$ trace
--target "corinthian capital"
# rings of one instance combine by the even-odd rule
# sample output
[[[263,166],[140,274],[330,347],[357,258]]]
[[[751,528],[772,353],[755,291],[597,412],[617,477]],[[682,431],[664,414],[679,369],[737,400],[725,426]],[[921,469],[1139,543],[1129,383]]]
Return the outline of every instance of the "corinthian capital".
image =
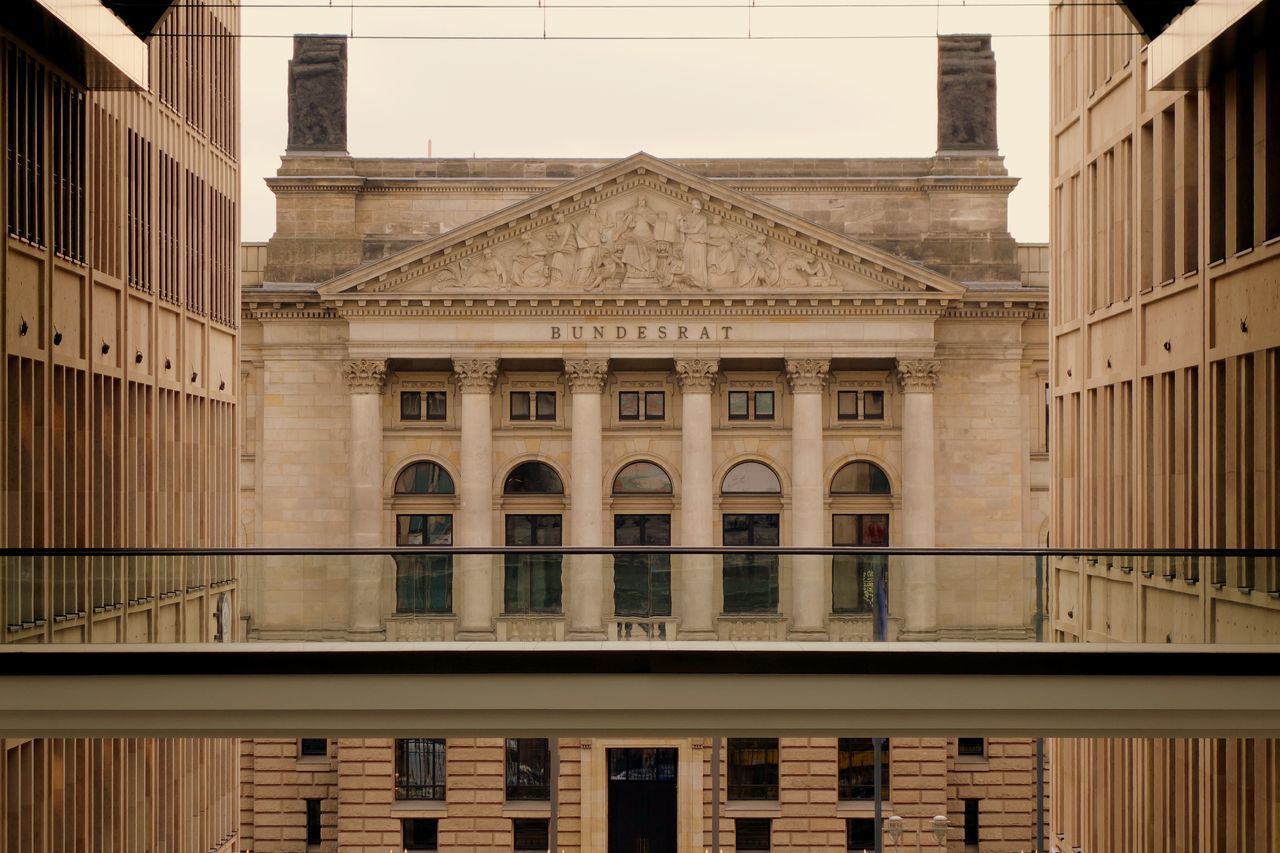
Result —
[[[348,392],[354,394],[380,394],[386,378],[387,364],[386,360],[359,359],[343,362],[342,373]]]
[[[686,392],[710,392],[715,382],[718,371],[719,359],[688,359],[676,361],[676,371],[682,391]]]
[[[826,359],[787,359],[785,364],[786,374],[793,392],[812,391],[816,392],[821,391],[825,384],[830,366],[830,361]]]
[[[565,360],[565,373],[570,388],[573,393],[600,393],[607,378],[608,366],[608,359]]]
[[[492,392],[498,372],[498,360],[481,358],[453,359],[454,375],[459,391],[463,393],[479,393],[488,394]]]
[[[904,392],[932,392],[936,384],[941,364],[939,360],[925,359],[897,359],[898,378]]]

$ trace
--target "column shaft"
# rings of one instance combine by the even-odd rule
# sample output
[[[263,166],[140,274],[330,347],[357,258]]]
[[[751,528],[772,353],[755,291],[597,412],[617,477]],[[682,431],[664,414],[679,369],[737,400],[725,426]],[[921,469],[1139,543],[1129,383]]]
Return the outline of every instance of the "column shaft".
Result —
[[[455,543],[460,546],[487,547],[492,545],[493,517],[493,483],[491,394],[497,374],[497,361],[489,359],[458,359],[453,363],[458,390],[460,441],[459,514],[455,526]],[[459,557],[455,562],[454,578],[460,618],[459,638],[486,638],[494,636],[493,558],[481,554]]]
[[[682,389],[681,514],[681,545],[693,547],[708,547],[714,545],[714,488],[712,480],[712,394],[719,361],[699,359],[677,361],[677,371]],[[715,634],[715,560],[709,556],[685,556],[672,563],[677,575],[673,587],[681,591],[676,604],[680,638],[713,638]]]
[[[565,369],[572,395],[571,412],[571,455],[572,477],[570,543],[579,547],[598,547],[603,545],[602,421],[601,396],[607,375],[608,359],[586,359],[565,362]],[[606,560],[600,555],[576,555],[567,559],[568,576],[569,634],[578,639],[604,637],[604,597]]]
[[[940,363],[933,360],[898,360],[899,376],[904,393],[902,437],[903,479],[903,546],[916,548],[932,548],[935,544],[935,446],[933,392]],[[916,557],[908,559],[905,588],[906,599],[904,639],[931,639],[937,637],[936,592],[936,570],[934,560],[928,557]]]
[[[386,362],[379,360],[357,360],[344,363],[343,372],[349,394],[350,414],[348,460],[349,510],[349,542],[354,548],[377,548],[385,545],[382,533],[382,426],[381,393],[386,373]],[[381,580],[386,560],[378,557],[354,556],[349,560],[350,630],[357,633],[376,633],[382,630]]]
[[[824,504],[824,433],[822,413],[823,389],[829,368],[829,361],[817,359],[787,360],[786,368],[792,391],[791,520],[791,544],[798,547],[821,547],[826,544],[826,516]],[[783,566],[790,569],[792,596],[790,636],[800,638],[820,638],[824,636],[828,597],[825,568],[826,560],[821,557],[801,556],[783,559]]]

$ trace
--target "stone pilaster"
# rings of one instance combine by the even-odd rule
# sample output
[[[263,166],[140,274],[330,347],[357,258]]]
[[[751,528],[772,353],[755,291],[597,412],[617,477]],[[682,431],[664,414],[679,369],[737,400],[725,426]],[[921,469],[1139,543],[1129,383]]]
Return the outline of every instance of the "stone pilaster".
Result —
[[[498,360],[489,358],[454,359],[453,365],[459,401],[460,451],[459,512],[455,529],[455,541],[458,546],[487,547],[492,545],[493,468],[492,457],[492,417],[491,396],[498,373]],[[461,620],[458,639],[491,638],[494,634],[493,558],[481,555],[461,556],[456,562],[454,577],[457,586]]]
[[[348,465],[349,500],[349,544],[355,548],[376,548],[384,546],[381,529],[382,511],[382,392],[387,372],[387,363],[383,360],[362,359],[343,362],[342,371],[349,396],[350,414]],[[350,629],[357,633],[375,633],[381,631],[380,590],[383,558],[353,555],[350,559]]]
[[[572,394],[571,413],[571,462],[573,475],[570,534],[571,545],[581,547],[598,547],[603,545],[602,420],[601,398],[608,371],[608,359],[581,359],[565,361],[565,374]],[[604,638],[604,561],[600,555],[576,555],[568,559],[568,578],[569,632],[573,638]]]
[[[898,377],[903,393],[902,457],[903,461],[902,545],[913,548],[931,548],[935,546],[935,439],[933,394],[941,363],[931,359],[899,359],[897,363]],[[900,639],[932,639],[937,637],[936,599],[936,570],[932,557],[912,557],[907,560],[905,603],[906,626]]]
[[[823,392],[831,363],[826,359],[787,359],[785,367],[792,394],[792,545],[799,547],[821,547],[826,544],[824,500],[824,435],[822,411]],[[828,609],[823,557],[789,557],[792,586],[792,614],[790,635],[796,638],[821,638],[825,636],[825,617]]]
[[[676,370],[682,393],[682,451],[681,544],[690,547],[709,547],[715,544],[713,503],[714,487],[712,480],[712,395],[719,368],[718,359],[676,360]],[[673,587],[679,620],[679,636],[683,638],[715,638],[714,561],[709,555],[687,555],[676,563],[676,582]]]

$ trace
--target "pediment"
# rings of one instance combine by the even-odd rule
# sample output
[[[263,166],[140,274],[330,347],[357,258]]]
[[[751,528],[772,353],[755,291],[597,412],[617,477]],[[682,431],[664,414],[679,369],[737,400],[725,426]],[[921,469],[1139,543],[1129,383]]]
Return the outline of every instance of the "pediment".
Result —
[[[765,293],[963,294],[965,289],[959,283],[885,252],[857,242],[752,197],[714,183],[642,152],[561,187],[542,193],[390,257],[352,270],[321,285],[320,294],[340,299],[370,294],[425,295],[435,294],[561,296],[720,292]]]

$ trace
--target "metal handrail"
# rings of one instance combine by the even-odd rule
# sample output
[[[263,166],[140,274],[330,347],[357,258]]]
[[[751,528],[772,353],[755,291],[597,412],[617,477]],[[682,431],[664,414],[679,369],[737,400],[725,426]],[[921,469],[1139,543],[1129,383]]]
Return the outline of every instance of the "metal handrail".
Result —
[[[935,548],[828,546],[818,547],[770,546],[593,546],[589,547],[533,546],[400,546],[372,548],[298,548],[276,547],[250,548],[184,548],[162,547],[140,548],[0,548],[0,557],[106,557],[161,556],[391,556],[411,554],[478,555],[532,554],[587,555],[657,554],[694,555],[770,554],[781,556],[970,556],[1059,558],[1064,557],[1191,557],[1280,559],[1280,548],[1226,549],[1160,549],[1144,548],[1122,549],[1050,548]]]

